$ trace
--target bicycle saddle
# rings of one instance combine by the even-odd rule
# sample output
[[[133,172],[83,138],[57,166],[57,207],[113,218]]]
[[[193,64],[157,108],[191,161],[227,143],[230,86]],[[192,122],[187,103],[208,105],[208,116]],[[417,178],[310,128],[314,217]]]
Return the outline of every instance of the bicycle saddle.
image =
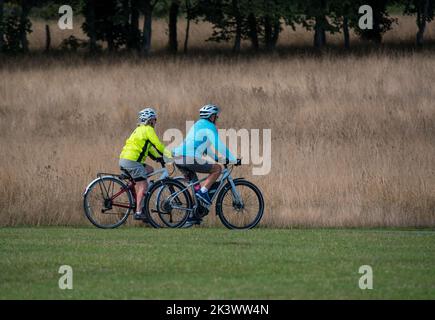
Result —
[[[122,167],[120,167],[120,169],[123,174],[122,173],[121,178],[126,177],[124,178],[133,179],[132,177],[126,169]]]

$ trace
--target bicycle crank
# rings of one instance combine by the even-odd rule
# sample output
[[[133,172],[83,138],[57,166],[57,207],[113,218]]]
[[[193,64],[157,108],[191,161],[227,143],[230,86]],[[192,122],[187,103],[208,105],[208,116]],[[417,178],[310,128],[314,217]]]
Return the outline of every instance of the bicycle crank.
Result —
[[[209,214],[209,209],[201,205],[198,205],[198,206],[195,211],[195,216],[198,218],[202,218]]]

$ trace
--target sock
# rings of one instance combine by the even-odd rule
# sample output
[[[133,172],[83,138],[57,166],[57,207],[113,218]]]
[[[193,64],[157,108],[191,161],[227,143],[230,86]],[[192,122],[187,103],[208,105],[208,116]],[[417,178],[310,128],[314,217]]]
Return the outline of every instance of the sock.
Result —
[[[203,193],[207,193],[208,191],[208,189],[207,188],[203,186],[204,187],[201,187],[200,191]]]
[[[136,213],[137,215],[141,215],[143,213],[141,211],[137,211]]]

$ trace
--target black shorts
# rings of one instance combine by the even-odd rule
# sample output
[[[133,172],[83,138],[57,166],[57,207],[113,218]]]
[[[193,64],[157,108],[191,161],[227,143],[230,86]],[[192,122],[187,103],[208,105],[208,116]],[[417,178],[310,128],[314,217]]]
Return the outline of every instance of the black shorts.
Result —
[[[202,159],[198,163],[197,159],[189,157],[181,157],[175,159],[175,165],[183,174],[189,181],[198,181],[198,177],[197,177],[196,173],[209,173],[212,171],[213,165],[212,163],[209,163]]]

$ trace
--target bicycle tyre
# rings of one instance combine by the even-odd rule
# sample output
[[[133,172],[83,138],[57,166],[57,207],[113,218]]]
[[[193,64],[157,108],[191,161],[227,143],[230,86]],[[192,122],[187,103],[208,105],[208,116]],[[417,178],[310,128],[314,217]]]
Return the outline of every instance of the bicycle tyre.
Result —
[[[223,203],[225,198],[232,189],[231,184],[228,182],[222,189],[219,193],[216,202],[216,213],[219,217],[223,225],[229,229],[236,229],[241,230],[254,228],[260,221],[264,213],[264,199],[262,194],[260,190],[257,186],[250,182],[246,180],[242,179],[236,179],[232,182],[234,182],[235,186],[243,186],[253,191],[258,201],[259,206],[258,211],[253,219],[248,223],[241,226],[236,225],[231,222],[229,218],[225,216],[225,213],[223,209]],[[234,208],[234,201],[233,206]]]
[[[185,200],[185,209],[178,209],[184,212],[178,222],[172,223],[169,222],[165,219],[168,215],[171,220],[172,218],[172,211],[177,209],[172,209],[169,213],[164,210],[161,201],[166,200],[162,195],[162,190],[168,188],[172,194],[177,191],[185,189],[185,185],[174,179],[168,178],[159,181],[152,185],[150,189],[147,192],[144,203],[144,211],[147,216],[148,222],[155,228],[169,227],[170,228],[179,228],[185,223],[189,216],[190,212],[189,210],[193,208],[193,201],[190,193],[188,189],[183,191],[179,196]],[[152,205],[154,193],[157,193],[156,208]],[[153,213],[157,213],[158,219],[152,214]]]
[[[104,196],[101,183],[110,183],[111,182],[115,185],[117,185],[117,190],[126,189],[127,189],[127,185],[119,179],[115,177],[111,176],[103,176],[103,177],[96,179],[90,183],[86,190],[84,194],[83,204],[85,213],[85,215],[90,222],[95,226],[102,229],[113,229],[118,227],[125,223],[131,211],[134,206],[134,202],[130,189],[123,193],[125,193],[127,197],[128,203],[124,203],[129,206],[126,208],[124,213],[114,214],[120,217],[115,223],[109,224],[104,224],[98,221],[94,216],[98,212],[98,208],[95,204],[92,209],[90,203],[92,195],[98,196],[98,192],[99,190],[102,198],[98,200],[103,202],[103,207],[106,207],[104,203],[106,197]],[[115,190],[115,186],[113,186],[112,190]]]

